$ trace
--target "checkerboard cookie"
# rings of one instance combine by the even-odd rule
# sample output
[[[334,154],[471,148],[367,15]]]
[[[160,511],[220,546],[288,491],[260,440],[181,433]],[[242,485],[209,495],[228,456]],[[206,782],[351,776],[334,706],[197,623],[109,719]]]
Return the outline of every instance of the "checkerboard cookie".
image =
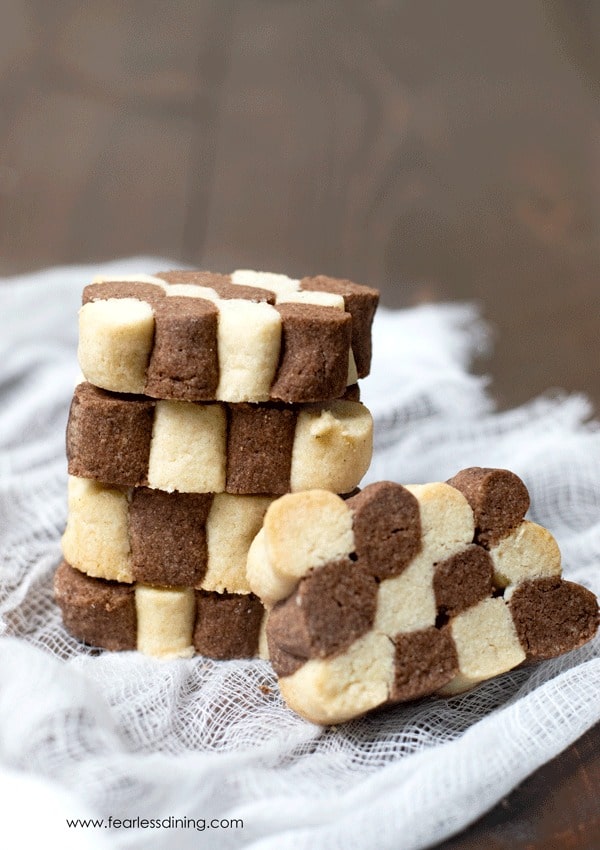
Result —
[[[79,328],[79,363],[88,382],[114,392],[142,394],[156,398],[194,401],[261,402],[272,400],[294,403],[325,401],[341,397],[347,388],[369,372],[371,356],[371,326],[378,299],[378,291],[347,281],[322,276],[293,280],[285,276],[243,270],[226,275],[199,272],[173,271],[152,276],[140,275],[124,280],[100,279],[84,289]]]
[[[265,609],[253,594],[216,593],[184,587],[161,587],[141,583],[127,584],[87,576],[63,561],[56,571],[54,585],[55,598],[60,608],[67,631],[79,640],[96,647],[112,650],[139,650],[148,655],[161,658],[189,657],[197,653],[216,659],[249,658],[257,655],[259,636]]]
[[[370,411],[359,402],[344,400],[292,407],[281,404],[252,404],[198,403],[152,399],[148,397],[115,395],[85,382],[75,388],[67,429],[67,453],[69,474],[116,485],[196,493],[266,494],[277,495],[309,488],[321,488],[340,493],[351,492],[359,483],[371,462],[373,425]]]
[[[219,494],[172,493],[144,488],[111,487],[92,480],[70,476],[68,484],[68,521],[62,540],[63,555],[71,566],[90,576],[119,582],[191,587],[217,592],[250,593],[246,575],[246,556],[252,539],[260,529],[265,512],[273,497]]]
[[[251,588],[270,610],[266,626],[269,655],[279,678],[282,695],[291,707],[311,721],[326,724],[343,722],[377,707],[438,693],[454,694],[525,662],[554,656],[581,646],[595,634],[598,624],[598,602],[587,589],[562,579],[559,548],[548,531],[523,519],[530,502],[523,481],[507,470],[470,468],[446,483],[404,486],[390,482],[374,483],[346,501],[323,490],[286,495],[270,504],[262,527],[248,553],[248,577]]]

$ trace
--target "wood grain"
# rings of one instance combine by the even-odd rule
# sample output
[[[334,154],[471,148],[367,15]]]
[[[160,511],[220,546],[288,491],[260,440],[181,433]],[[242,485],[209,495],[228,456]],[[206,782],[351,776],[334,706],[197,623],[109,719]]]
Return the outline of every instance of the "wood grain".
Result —
[[[600,403],[598,317],[600,310],[600,121],[598,114],[600,12],[586,0],[456,0],[452,3],[384,0],[179,0],[175,5],[152,1],[4,0],[0,50],[0,274],[60,263],[87,262],[133,254],[158,255],[220,271],[243,265],[300,274],[329,273],[381,287],[386,305],[402,306],[433,299],[476,299],[495,333],[496,352],[482,367],[493,375],[492,389],[501,405],[514,405],[546,391],[583,391]],[[599,848],[600,731],[595,730],[529,779],[500,806],[443,848],[578,848]]]
[[[538,770],[488,814],[459,836],[439,845],[439,850],[541,850],[595,850],[600,846],[600,808],[598,804],[598,789],[600,785],[600,736],[597,729],[589,732],[551,763]]]

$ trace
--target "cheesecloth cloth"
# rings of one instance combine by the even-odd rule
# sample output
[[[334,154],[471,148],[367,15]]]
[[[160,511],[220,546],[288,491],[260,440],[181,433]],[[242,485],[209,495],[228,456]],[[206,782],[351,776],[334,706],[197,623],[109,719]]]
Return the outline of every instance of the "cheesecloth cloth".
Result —
[[[52,573],[60,558],[59,539],[66,520],[65,423],[76,374],[77,311],[82,287],[100,270],[127,272],[174,266],[166,260],[140,258],[104,266],[58,268],[4,281],[0,287],[0,699],[0,834],[21,835],[21,847],[35,846],[146,848],[363,848],[409,850],[431,846],[472,822],[538,767],[569,745],[600,718],[600,644],[598,640],[564,657],[504,675],[452,700],[427,699],[332,728],[320,728],[300,719],[283,705],[268,663],[255,661],[216,662],[202,658],[162,662],[134,653],[103,653],[81,646],[64,632],[52,596]],[[582,396],[541,397],[520,408],[497,414],[486,392],[486,379],[468,373],[473,356],[486,350],[488,333],[472,304],[432,304],[401,311],[380,310],[375,323],[373,375],[363,382],[363,399],[376,417],[376,450],[366,482],[383,478],[409,483],[443,480],[469,465],[510,467],[524,479],[531,493],[530,518],[550,528],[562,548],[565,575],[600,593],[600,429],[589,418],[590,406]],[[104,819],[101,825],[67,827],[66,818]],[[108,827],[108,816],[124,821],[119,828]]]

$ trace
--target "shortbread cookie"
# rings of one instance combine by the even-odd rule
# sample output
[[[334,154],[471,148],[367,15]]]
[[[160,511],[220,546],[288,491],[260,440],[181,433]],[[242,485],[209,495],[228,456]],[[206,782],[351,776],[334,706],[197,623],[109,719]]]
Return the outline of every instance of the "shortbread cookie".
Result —
[[[247,658],[257,656],[259,635],[264,610],[258,599],[251,594],[241,595],[211,592],[184,587],[164,587],[141,584],[125,584],[87,576],[63,561],[57,569],[54,585],[56,602],[60,605],[65,627],[74,637],[92,646],[113,650],[137,649],[148,655],[164,658],[190,657],[195,653],[218,659]]]
[[[273,498],[260,496],[236,496],[228,494],[185,494],[138,488],[133,489],[113,487],[91,480],[70,476],[68,487],[68,520],[62,543],[64,557],[74,567],[91,576],[124,583],[138,582],[168,586],[195,587],[210,591],[240,593],[250,593],[246,575],[246,560],[248,548],[261,526],[264,514]]]
[[[173,271],[152,276],[113,280],[101,279],[84,289],[79,331],[79,364],[87,380],[99,387],[119,393],[143,394],[156,398],[198,401],[259,402],[278,400],[288,403],[320,402],[342,397],[346,388],[369,373],[371,356],[371,327],[378,300],[378,290],[323,276],[293,280],[282,275],[243,271],[227,275],[198,272]]]
[[[523,519],[530,502],[523,482],[510,471],[473,469],[463,471],[448,483],[403,486],[389,482],[374,483],[346,501],[322,490],[286,495],[272,503],[248,554],[248,578],[251,587],[270,611],[265,629],[269,656],[278,675],[282,694],[292,708],[315,723],[339,723],[385,704],[414,699],[435,693],[454,694],[529,660],[547,658],[574,649],[593,637],[598,625],[598,604],[591,591],[560,578],[560,552],[549,531]]]
[[[278,495],[310,488],[320,488],[339,493],[351,492],[359,483],[371,462],[373,425],[370,411],[359,402],[344,400],[294,407],[277,404],[227,404],[215,402],[206,404],[152,399],[147,397],[115,395],[84,382],[75,388],[67,429],[67,454],[70,474],[120,486],[146,486],[171,492],[254,494]]]

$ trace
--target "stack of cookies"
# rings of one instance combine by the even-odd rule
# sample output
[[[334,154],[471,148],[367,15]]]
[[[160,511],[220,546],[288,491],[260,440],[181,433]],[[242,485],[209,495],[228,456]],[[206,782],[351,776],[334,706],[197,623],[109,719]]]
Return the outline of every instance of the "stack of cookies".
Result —
[[[281,495],[315,488],[343,495],[354,491],[370,464],[372,449],[372,418],[358,396],[357,380],[370,372],[371,326],[378,299],[377,290],[324,276],[294,280],[285,276],[241,270],[228,275],[183,271],[97,281],[84,289],[78,356],[84,379],[75,388],[67,429],[69,485],[67,526],[63,539],[64,559],[55,576],[55,592],[67,630],[87,644],[114,650],[137,649],[157,657],[185,657],[197,653],[220,659],[255,656],[264,643],[265,608],[248,584],[246,557],[270,504]]]

